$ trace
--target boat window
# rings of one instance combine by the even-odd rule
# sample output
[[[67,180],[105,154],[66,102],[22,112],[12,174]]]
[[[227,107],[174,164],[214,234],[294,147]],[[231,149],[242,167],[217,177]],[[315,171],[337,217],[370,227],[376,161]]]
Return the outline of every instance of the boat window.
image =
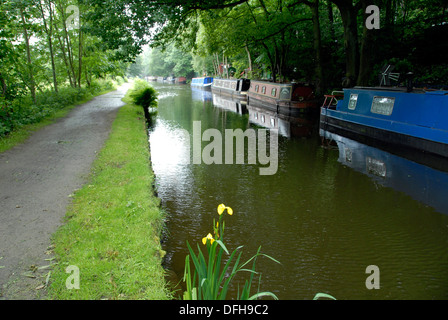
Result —
[[[348,105],[348,109],[351,110],[355,110],[357,104],[358,94],[351,94],[350,97]]]
[[[271,93],[271,94],[274,98],[276,95],[276,88],[272,88]]]
[[[262,93],[265,94],[266,92],[266,88],[264,85],[262,88]]]
[[[371,112],[373,113],[385,115],[391,115],[393,110],[395,99],[394,97],[387,97],[375,96],[373,99],[371,107]]]
[[[259,90],[259,85],[256,85],[255,88],[255,92],[258,92]]]

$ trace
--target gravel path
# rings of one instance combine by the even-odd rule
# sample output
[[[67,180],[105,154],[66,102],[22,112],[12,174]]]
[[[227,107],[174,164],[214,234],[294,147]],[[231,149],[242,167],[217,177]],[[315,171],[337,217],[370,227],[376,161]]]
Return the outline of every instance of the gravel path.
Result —
[[[90,101],[75,108],[65,117],[33,134],[26,142],[0,154],[0,299],[45,299],[45,283],[52,257],[52,251],[50,245],[50,237],[62,223],[71,194],[86,182],[93,161],[109,135],[112,123],[119,108],[125,104],[121,101],[130,84],[124,84],[116,91],[99,96]]]

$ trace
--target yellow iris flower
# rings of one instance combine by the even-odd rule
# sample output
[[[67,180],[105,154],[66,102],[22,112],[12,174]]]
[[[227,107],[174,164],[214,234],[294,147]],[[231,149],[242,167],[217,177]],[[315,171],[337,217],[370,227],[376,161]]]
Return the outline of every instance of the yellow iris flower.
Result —
[[[211,234],[209,233],[207,236],[202,239],[202,243],[205,245],[208,239],[209,241],[210,239],[211,245],[215,240]]]
[[[232,216],[233,212],[232,208],[228,207],[223,204],[220,204],[217,209],[219,215],[220,215],[225,211],[223,210],[227,209],[227,213]]]

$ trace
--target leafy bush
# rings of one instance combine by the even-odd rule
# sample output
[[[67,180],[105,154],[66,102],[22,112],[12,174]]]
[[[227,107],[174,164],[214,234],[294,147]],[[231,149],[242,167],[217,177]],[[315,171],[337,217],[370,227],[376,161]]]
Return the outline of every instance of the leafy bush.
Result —
[[[130,91],[129,96],[134,104],[141,106],[145,108],[157,108],[157,93],[155,89],[150,86],[147,82],[143,80],[138,79],[134,81],[133,87]]]
[[[61,87],[57,93],[50,90],[41,92],[36,95],[36,104],[34,104],[29,96],[18,97],[13,100],[6,100],[0,96],[0,137],[6,136],[12,131],[17,128],[24,125],[40,122],[45,118],[66,107],[86,100],[104,92],[114,89],[115,85],[113,81],[107,79],[93,80],[89,88]]]

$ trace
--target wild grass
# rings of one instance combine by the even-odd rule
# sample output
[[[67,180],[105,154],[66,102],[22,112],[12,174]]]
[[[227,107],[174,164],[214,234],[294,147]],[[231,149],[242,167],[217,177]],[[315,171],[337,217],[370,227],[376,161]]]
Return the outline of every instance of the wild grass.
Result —
[[[133,104],[127,104],[120,109],[112,127],[111,135],[94,163],[89,182],[74,194],[73,202],[66,215],[66,223],[56,233],[53,238],[54,250],[57,263],[52,272],[48,291],[50,299],[169,299],[169,293],[166,288],[161,260],[164,254],[161,248],[159,237],[163,223],[163,213],[159,206],[159,199],[154,196],[152,185],[154,176],[150,167],[148,143],[143,109]],[[80,289],[66,289],[66,281],[69,276],[64,270],[71,265],[78,266],[80,274]]]

